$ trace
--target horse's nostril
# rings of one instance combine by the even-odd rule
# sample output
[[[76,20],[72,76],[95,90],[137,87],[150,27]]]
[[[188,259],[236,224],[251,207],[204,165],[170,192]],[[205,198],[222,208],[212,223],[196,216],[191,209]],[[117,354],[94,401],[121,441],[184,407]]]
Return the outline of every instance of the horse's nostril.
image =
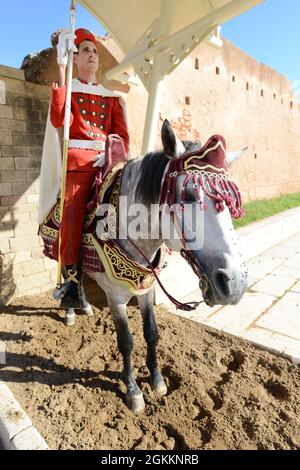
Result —
[[[216,272],[215,277],[215,285],[216,287],[223,295],[228,296],[230,295],[231,291],[229,282],[230,278],[226,272],[219,270],[221,271]]]

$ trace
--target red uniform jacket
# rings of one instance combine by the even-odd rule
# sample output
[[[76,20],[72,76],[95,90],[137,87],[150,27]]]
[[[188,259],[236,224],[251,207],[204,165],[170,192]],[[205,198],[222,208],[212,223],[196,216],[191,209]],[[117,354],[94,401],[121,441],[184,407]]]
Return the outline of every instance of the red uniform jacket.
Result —
[[[105,140],[109,134],[118,134],[123,140],[126,152],[128,152],[129,142],[129,137],[124,112],[118,97],[111,97],[87,94],[85,93],[71,93],[71,102],[70,139],[85,140]],[[93,171],[93,159],[99,152],[96,150],[70,148],[68,154],[68,171]],[[66,86],[58,88],[53,84],[50,113],[52,125],[56,128],[63,127],[65,110]]]

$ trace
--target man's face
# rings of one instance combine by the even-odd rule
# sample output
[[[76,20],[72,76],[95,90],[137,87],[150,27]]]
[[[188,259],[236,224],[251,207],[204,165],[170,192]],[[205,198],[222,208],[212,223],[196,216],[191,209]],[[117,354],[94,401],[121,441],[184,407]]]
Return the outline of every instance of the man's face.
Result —
[[[91,73],[96,73],[99,63],[98,51],[96,47],[92,41],[84,40],[79,44],[78,49],[78,53],[74,55],[74,61],[77,66],[80,75],[80,71],[83,71]]]

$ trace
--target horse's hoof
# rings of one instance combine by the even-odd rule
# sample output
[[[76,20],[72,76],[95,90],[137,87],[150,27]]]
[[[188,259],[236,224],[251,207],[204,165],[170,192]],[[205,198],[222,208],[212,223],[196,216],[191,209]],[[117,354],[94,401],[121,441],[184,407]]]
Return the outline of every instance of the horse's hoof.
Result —
[[[145,407],[145,404],[142,392],[137,395],[126,395],[126,399],[128,408],[136,415],[137,415],[143,412]]]
[[[67,326],[73,326],[75,323],[75,312],[73,311],[69,313],[67,310],[66,315],[64,321]]]
[[[89,303],[85,308],[82,309],[83,313],[88,317],[93,316],[94,314],[92,307]]]
[[[157,384],[153,385],[153,388],[156,393],[161,397],[167,395],[167,387],[164,381],[163,380]]]

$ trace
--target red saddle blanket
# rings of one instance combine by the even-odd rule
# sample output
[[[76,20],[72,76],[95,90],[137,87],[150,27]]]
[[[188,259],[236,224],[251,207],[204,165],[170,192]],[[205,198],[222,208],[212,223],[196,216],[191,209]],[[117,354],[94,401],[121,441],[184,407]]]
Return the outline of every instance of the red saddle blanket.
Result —
[[[91,242],[91,236],[96,230],[96,215],[97,209],[104,200],[106,192],[113,184],[116,178],[121,172],[126,162],[126,153],[122,139],[118,135],[112,134],[107,137],[105,153],[105,163],[96,175],[95,180],[91,188],[89,199],[86,210],[86,215],[82,240],[82,254],[83,268],[92,271],[104,272],[103,266]],[[43,223],[39,228],[39,233],[44,241],[44,254],[51,259],[58,260],[58,239],[60,223],[60,200],[58,200]]]

